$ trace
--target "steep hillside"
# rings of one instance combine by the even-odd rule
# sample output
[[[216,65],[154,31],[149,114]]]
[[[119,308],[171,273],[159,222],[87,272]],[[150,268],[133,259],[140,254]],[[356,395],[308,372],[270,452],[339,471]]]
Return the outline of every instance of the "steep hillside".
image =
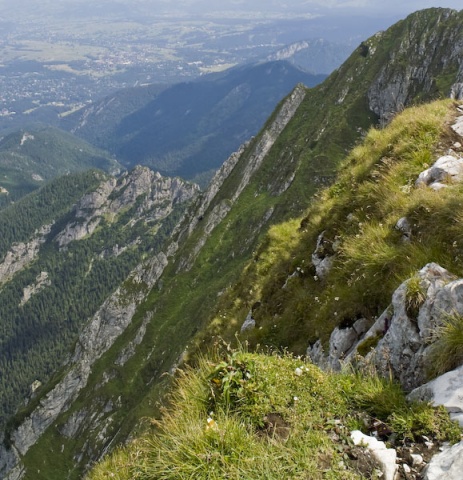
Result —
[[[61,177],[0,212],[1,237],[0,242],[0,301],[2,305],[0,324],[2,332],[0,355],[0,367],[2,374],[0,381],[0,424],[3,430],[6,420],[16,409],[22,398],[33,392],[35,396],[66,357],[86,319],[93,315],[108,296],[112,293],[144,256],[158,252],[177,221],[185,204],[197,191],[197,187],[178,180],[166,179],[144,167],[139,167],[118,179],[95,171]]]
[[[224,73],[207,75],[196,81],[175,85],[159,93],[155,91],[152,100],[128,115],[126,103],[119,93],[66,118],[64,125],[74,133],[93,144],[112,152],[128,166],[139,164],[148,165],[166,175],[179,175],[205,185],[213,173],[240,144],[256,134],[280,100],[292,90],[297,83],[313,86],[322,81],[326,76],[307,74],[286,62],[271,62],[238,67]],[[126,91],[124,98],[132,99],[137,95],[128,96]]]
[[[345,160],[347,154],[374,124],[385,123],[407,104],[442,97],[461,96],[463,28],[462,13],[439,8],[417,13],[363,43],[348,60],[321,85],[310,90],[299,85],[278,107],[259,134],[248,142],[221,167],[207,190],[198,197],[174,232],[165,254],[149,257],[107,301],[87,325],[61,378],[37,397],[37,408],[32,404],[9,427],[0,471],[11,470],[10,478],[79,478],[92,462],[129,436],[140,418],[156,416],[158,403],[170,381],[168,373],[185,358],[185,349],[197,350],[191,339],[209,325],[208,333],[233,334],[247,318],[259,324],[251,334],[254,340],[279,345],[288,345],[300,352],[319,339],[326,343],[337,322],[364,314],[366,319],[380,313],[395,287],[393,274],[385,280],[386,290],[379,295],[377,288],[382,270],[370,260],[372,289],[351,288],[365,297],[344,297],[328,288],[324,294],[314,277],[321,278],[315,269],[317,256],[307,268],[301,261],[315,250],[319,233],[327,229],[326,253],[320,252],[320,263],[336,249],[337,217],[330,218],[330,205],[339,198],[339,232],[349,228],[344,215],[351,213],[348,193],[357,191],[347,172],[345,181],[324,195],[324,203],[313,203],[314,194],[333,181],[341,162],[350,162],[359,185],[375,159],[392,156],[394,140],[384,135],[387,145],[382,147],[376,130],[367,138],[381,150],[370,158],[368,142],[360,159]],[[436,153],[443,131],[440,122],[429,125],[423,120],[424,147],[414,156],[413,135],[410,149],[399,147],[417,162],[412,173],[398,172],[399,183],[394,192]],[[338,287],[350,292],[347,274],[365,273],[360,267],[363,258],[354,256],[346,264],[354,270],[339,272]],[[364,204],[359,190],[358,208],[356,228],[368,220],[368,203]],[[294,274],[294,294],[286,300],[283,286],[288,276]],[[310,205],[310,233],[304,234],[297,230]],[[455,116],[448,104],[439,104],[432,115]],[[376,228],[387,237],[392,217]],[[320,290],[309,305],[310,291],[302,281]],[[198,336],[197,342],[210,343],[210,337]],[[365,236],[366,255],[373,241]],[[316,296],[323,308],[312,308]],[[284,223],[267,234],[270,225]],[[271,323],[274,314],[280,315],[280,322]],[[389,205],[383,198],[377,208]],[[305,272],[299,281],[298,267]],[[319,248],[326,246],[321,238]],[[293,256],[302,263],[293,263]]]
[[[442,410],[433,410],[429,404],[408,403],[392,376],[406,389],[417,387],[434,376],[463,364],[463,340],[460,334],[449,336],[449,328],[460,329],[463,322],[462,294],[463,276],[463,219],[459,207],[463,201],[463,105],[447,100],[405,110],[384,130],[372,129],[343,163],[335,183],[319,194],[301,221],[292,220],[273,226],[236,283],[221,295],[218,311],[206,330],[197,337],[204,338],[208,357],[201,359],[196,370],[179,376],[172,404],[165,413],[157,431],[151,432],[103,463],[89,478],[104,479],[117,470],[120,479],[177,478],[198,472],[195,478],[224,478],[226,474],[256,478],[323,478],[319,471],[329,471],[332,478],[369,478],[382,466],[371,463],[368,471],[359,459],[360,454],[346,439],[352,430],[375,431],[404,457],[400,478],[443,478],[438,476],[416,476],[431,459],[431,451],[418,469],[403,452],[424,452],[423,435],[437,444],[444,439],[461,440],[461,431]],[[269,351],[303,353],[321,366],[337,370],[351,361],[351,373],[325,373],[299,359],[273,355],[251,355],[228,348],[219,355],[210,343],[215,333],[232,341],[241,326],[240,344],[266,345]],[[448,409],[456,419],[460,414],[451,398]],[[378,372],[388,379],[381,381]]]
[[[26,194],[38,188],[48,180],[64,174],[94,168],[101,169],[111,173],[119,172],[123,167],[113,158],[108,154],[65,132],[51,127],[40,127],[10,134],[0,140],[0,206],[6,205]]]

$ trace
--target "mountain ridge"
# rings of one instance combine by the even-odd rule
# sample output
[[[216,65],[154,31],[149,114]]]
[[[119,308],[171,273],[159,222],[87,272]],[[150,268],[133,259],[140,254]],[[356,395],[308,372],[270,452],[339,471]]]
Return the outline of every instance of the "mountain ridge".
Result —
[[[461,12],[441,9],[433,9],[414,14],[385,32],[364,42],[343,65],[320,86],[307,90],[299,86],[292,95],[303,92],[302,99],[268,149],[266,148],[268,135],[291,96],[281,103],[262,131],[226,163],[208,193],[203,193],[190,208],[183,220],[183,226],[176,228],[168,262],[159,281],[138,306],[131,323],[110,349],[94,365],[88,385],[80,392],[79,397],[52,425],[21,459],[26,469],[25,478],[79,477],[91,462],[116,443],[127,438],[137,419],[156,413],[156,403],[169,382],[163,374],[182,361],[194,335],[209,325],[208,333],[220,333],[225,323],[232,329],[238,329],[250,313],[264,307],[257,305],[252,286],[234,298],[229,295],[233,288],[246,285],[241,276],[248,262],[259,262],[259,247],[283,232],[276,228],[266,236],[269,226],[303,216],[319,188],[332,182],[340,162],[371,126],[414,101],[419,102],[449,95],[452,88],[460,83],[462,70],[455,61],[462,55],[458,48],[440,50],[441,39],[454,38],[460,43],[462,36]],[[425,51],[411,51],[407,64],[396,60],[410,33],[426,45],[435,45],[430,58]],[[422,55],[429,60],[426,70],[413,75],[400,91],[403,102],[397,103],[395,78],[402,79],[409,66],[421,63]],[[137,337],[137,332],[142,332],[131,357],[123,367],[116,363],[122,349]],[[291,336],[285,339],[299,349],[310,340],[300,334],[299,326],[289,322],[288,328],[294,327],[297,343]],[[44,449],[59,450],[64,446],[58,473],[55,462],[44,460]],[[220,317],[220,302],[231,298],[235,309],[232,318]],[[280,248],[268,253],[262,269],[270,269],[275,255],[283,255]],[[63,427],[73,424],[73,419],[79,419],[77,431],[68,437],[62,435]],[[287,223],[290,235],[283,236],[285,247],[291,246],[291,231],[297,229],[297,219]],[[261,162],[254,171],[252,166],[260,152],[265,153]],[[251,171],[246,186],[240,187],[247,169]],[[18,478],[25,473],[20,467],[9,478]],[[453,68],[444,72],[437,59]],[[17,429],[11,428],[9,434],[14,440]],[[370,110],[371,105],[379,106],[376,113]],[[33,413],[25,412],[26,421]],[[307,298],[303,289],[300,298]]]
[[[312,86],[323,80],[325,75],[310,75],[285,62],[273,61],[236,67],[226,71],[201,77],[194,81],[174,85],[159,92],[155,90],[153,98],[140,107],[123,116],[114,111],[114,106],[120,104],[118,95],[111,96],[95,105],[66,117],[64,127],[93,144],[110,151],[130,167],[137,163],[146,164],[166,175],[178,175],[194,181],[200,180],[204,188],[213,173],[240,144],[256,133],[281,99],[291,91],[298,82]],[[201,174],[208,174],[202,180]]]

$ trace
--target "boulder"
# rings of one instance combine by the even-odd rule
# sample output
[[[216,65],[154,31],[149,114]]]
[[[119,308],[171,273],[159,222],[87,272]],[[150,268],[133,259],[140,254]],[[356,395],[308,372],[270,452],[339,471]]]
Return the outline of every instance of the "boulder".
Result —
[[[252,316],[252,310],[250,310],[246,318],[241,327],[240,332],[242,333],[247,331],[254,330],[256,326],[256,322]]]
[[[440,453],[434,456],[429,464],[426,468],[424,474],[424,480],[461,480],[463,469],[463,441],[451,447],[446,448]]]
[[[421,386],[412,391],[408,396],[409,400],[422,401],[429,401],[438,406],[444,406],[449,413],[452,419],[459,422],[460,426],[463,427],[463,366],[444,374],[428,383]]]
[[[380,441],[373,437],[368,436],[357,430],[351,432],[351,437],[355,445],[365,446],[371,451],[373,456],[381,466],[384,480],[394,480],[397,470],[396,460],[397,456],[395,449],[387,448],[384,442]]]
[[[458,182],[463,180],[463,158],[452,155],[446,155],[439,158],[433,165],[433,166],[421,173],[415,183],[416,186],[428,186],[436,190],[443,188],[450,182]]]

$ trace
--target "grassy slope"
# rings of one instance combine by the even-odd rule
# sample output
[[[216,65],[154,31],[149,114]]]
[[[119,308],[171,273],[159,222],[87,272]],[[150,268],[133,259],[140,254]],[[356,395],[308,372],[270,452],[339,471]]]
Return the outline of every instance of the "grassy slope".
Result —
[[[402,281],[433,260],[458,275],[463,275],[461,264],[463,229],[461,216],[457,207],[461,201],[463,189],[458,183],[440,191],[413,187],[416,177],[458,140],[448,126],[455,113],[455,105],[449,101],[441,101],[426,106],[409,109],[395,119],[386,130],[370,130],[362,145],[357,146],[343,163],[337,182],[331,187],[320,193],[317,200],[303,218],[274,226],[234,287],[221,297],[221,302],[205,336],[226,331],[227,338],[232,338],[238,324],[243,321],[250,308],[255,304],[254,317],[259,328],[250,335],[253,342],[288,347],[303,354],[308,342],[321,338],[326,341],[334,326],[352,324],[359,316],[372,319],[388,306],[392,293]],[[310,255],[315,250],[318,234],[325,232],[327,254],[336,254],[333,268],[325,280],[317,279]],[[402,240],[402,233],[394,228],[400,217],[407,217],[413,227],[412,239],[409,243]],[[296,272],[295,276],[282,288],[289,276]]]
[[[452,424],[443,409],[434,409],[429,405],[407,403],[399,387],[391,382],[370,375],[324,373],[314,366],[287,355],[266,355],[227,350],[220,355],[214,354],[201,360],[197,370],[188,370],[179,375],[169,408],[165,410],[162,421],[155,424],[156,428],[106,459],[90,473],[88,480],[169,479],[266,479],[343,479],[380,478],[376,464],[363,469],[356,460],[360,455],[360,449],[353,448],[349,436],[350,430],[364,428],[372,419],[384,421],[395,434],[397,445],[405,438],[412,439],[426,434],[437,441],[459,441],[461,431],[456,424]]]
[[[214,328],[231,335],[253,301],[262,303],[254,312],[259,328],[252,338],[265,344],[284,345],[297,350],[300,338],[325,337],[336,324],[356,319],[357,314],[373,315],[389,304],[391,292],[402,280],[429,261],[436,261],[462,276],[461,257],[463,250],[463,219],[456,205],[462,204],[463,187],[457,183],[439,192],[413,186],[417,176],[456,140],[448,125],[455,114],[455,104],[448,100],[404,111],[384,130],[371,129],[362,145],[355,148],[343,164],[336,183],[321,193],[301,223],[292,220],[273,227],[238,282],[222,296],[220,309],[213,323]],[[443,412],[424,405],[407,405],[399,387],[366,374],[327,374],[292,357],[227,351],[220,356],[211,352],[199,361],[198,369],[181,374],[169,407],[155,429],[101,463],[88,477],[93,480],[105,479],[241,478],[362,478],[354,462],[349,461],[350,446],[346,438],[349,429],[365,427],[362,419],[372,417],[384,420],[399,439],[424,435],[458,440],[460,433]],[[327,281],[314,280],[310,264],[310,254],[322,229],[329,239],[338,239],[337,259]],[[401,216],[407,216],[413,223],[412,242],[403,242],[394,227]],[[268,418],[276,413],[281,426],[272,430]],[[282,284],[298,266],[302,271],[282,289]],[[295,373],[298,367],[302,369],[302,376]]]

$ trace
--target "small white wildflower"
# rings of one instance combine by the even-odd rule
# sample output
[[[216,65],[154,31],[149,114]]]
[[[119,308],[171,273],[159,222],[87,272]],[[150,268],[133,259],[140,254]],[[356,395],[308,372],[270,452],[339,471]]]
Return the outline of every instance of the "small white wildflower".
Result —
[[[293,397],[294,402],[296,402],[300,399],[296,396]]]
[[[339,301],[340,297],[335,297],[334,299],[335,301]]]
[[[337,316],[339,314],[336,312],[334,312],[334,316]]]
[[[317,279],[319,279],[317,275],[313,276],[314,280],[317,281],[319,280]]]
[[[211,430],[216,431],[218,430],[218,426],[215,420],[214,420],[210,417],[209,416],[207,420],[206,431],[207,431]]]
[[[295,375],[297,376],[301,376],[303,372],[301,369],[301,367],[300,369],[299,367],[295,369]]]

